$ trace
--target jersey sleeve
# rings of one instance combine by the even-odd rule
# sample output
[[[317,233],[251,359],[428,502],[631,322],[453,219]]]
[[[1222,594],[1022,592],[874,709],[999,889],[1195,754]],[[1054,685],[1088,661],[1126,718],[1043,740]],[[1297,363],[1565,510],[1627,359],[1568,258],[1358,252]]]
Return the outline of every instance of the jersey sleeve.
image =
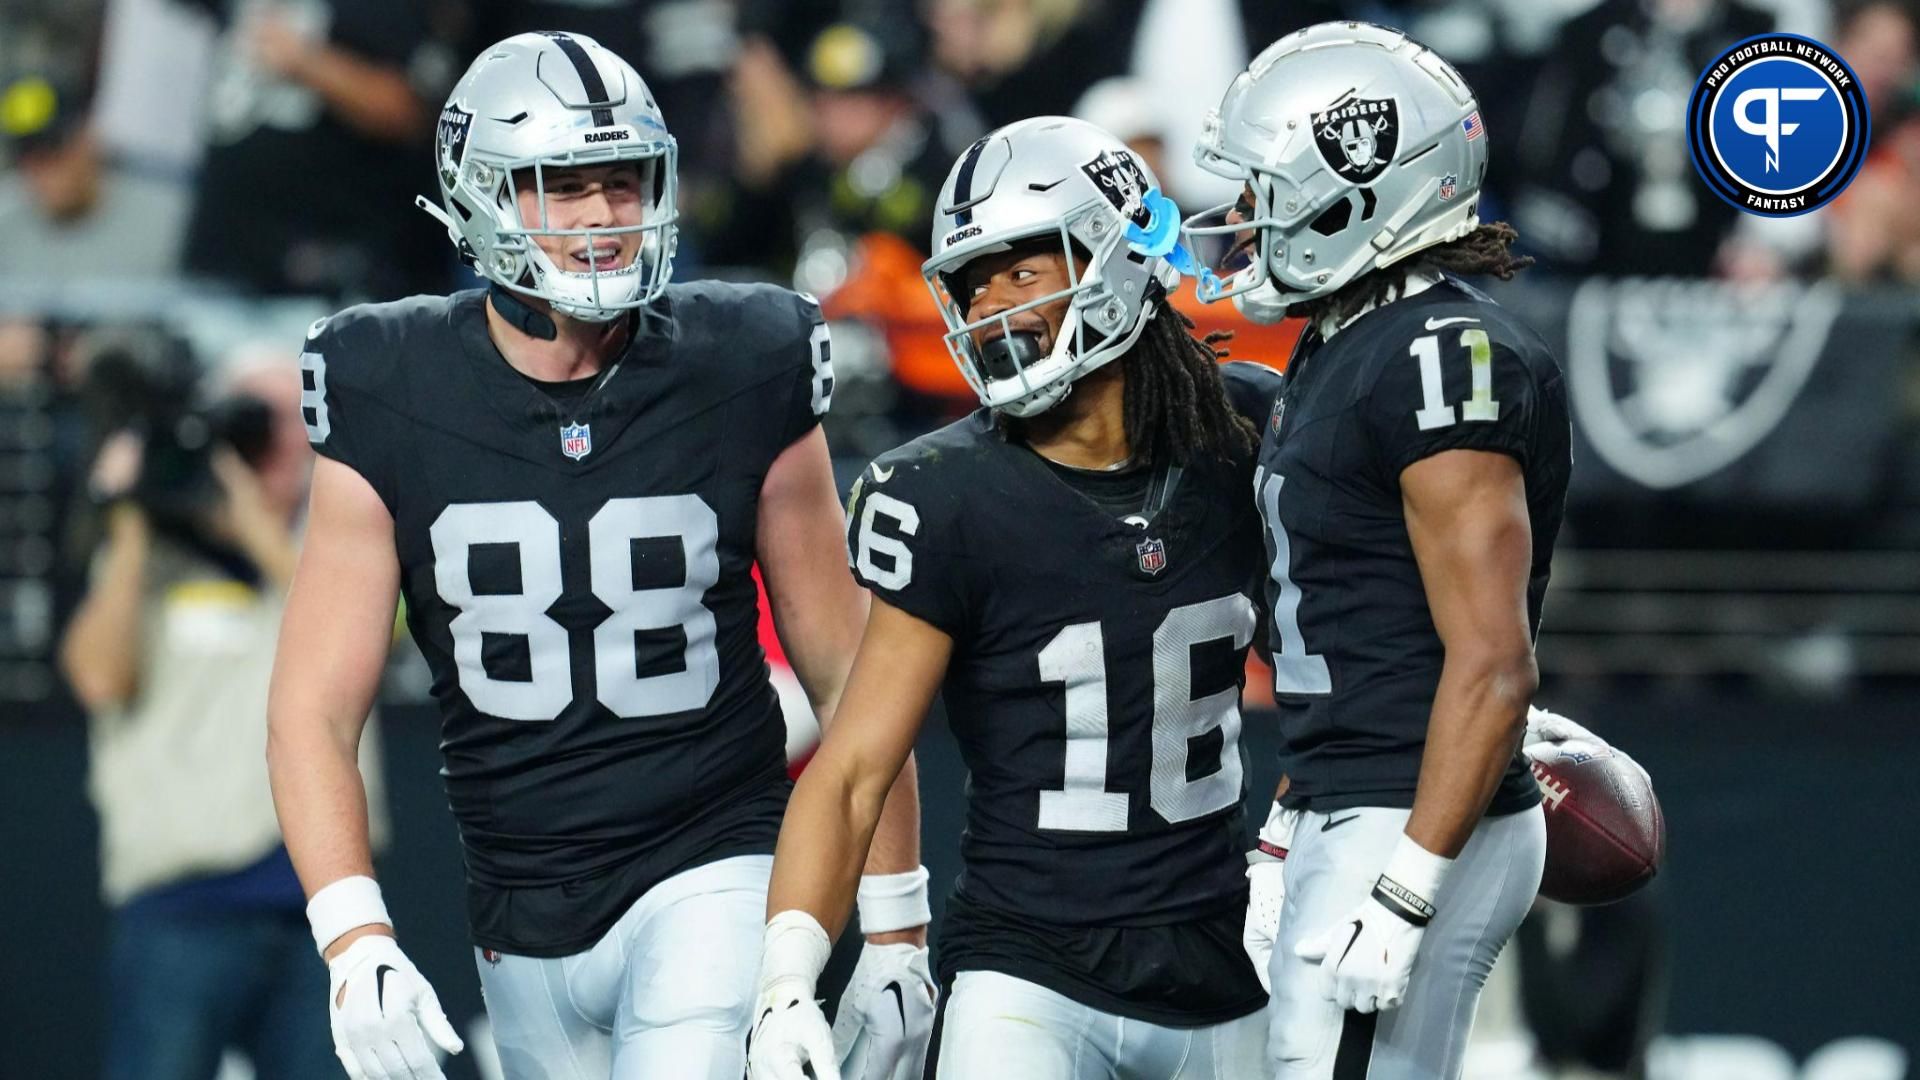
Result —
[[[1417,337],[1381,359],[1380,374],[1361,406],[1363,426],[1370,436],[1386,476],[1395,482],[1406,466],[1447,450],[1468,449],[1506,453],[1528,466],[1540,393],[1534,374],[1521,353],[1480,326],[1454,324]]]
[[[1229,361],[1221,365],[1221,374],[1229,399],[1235,410],[1255,425],[1257,431],[1264,429],[1271,419],[1273,408],[1284,386],[1284,377],[1277,371],[1262,364],[1249,361]]]
[[[834,381],[829,328],[817,302],[803,294],[788,294],[795,307],[797,327],[794,341],[787,346],[792,356],[794,376],[786,400],[781,435],[781,447],[788,446],[809,432],[822,421],[830,407]]]
[[[357,330],[355,313],[351,310],[317,322],[311,327],[300,356],[301,416],[311,445],[317,453],[347,465],[369,481],[391,509],[393,502],[392,478],[381,435],[381,426],[391,421],[387,407],[378,401],[373,381],[377,377],[364,335]]]
[[[961,546],[949,524],[944,499],[938,497],[924,464],[883,454],[856,479],[848,500],[847,543],[849,564],[857,581],[879,598],[959,639],[969,620],[968,562],[957,554]]]

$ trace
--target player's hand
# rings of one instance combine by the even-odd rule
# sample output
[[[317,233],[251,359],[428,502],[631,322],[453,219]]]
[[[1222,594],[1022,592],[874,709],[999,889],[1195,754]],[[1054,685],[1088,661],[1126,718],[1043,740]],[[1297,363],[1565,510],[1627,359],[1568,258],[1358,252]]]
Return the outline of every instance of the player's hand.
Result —
[[[769,918],[763,944],[760,977],[748,1054],[748,1080],[836,1080],[841,1080],[833,1035],[815,998],[817,982],[831,952],[831,942],[817,919],[806,911],[790,908]]]
[[[1404,835],[1368,898],[1347,918],[1302,940],[1295,948],[1298,958],[1318,962],[1325,979],[1323,988],[1327,997],[1342,1008],[1365,1013],[1396,1008],[1405,997],[1421,940],[1435,913],[1433,899],[1452,860],[1431,854]]]
[[[1583,743],[1602,750],[1612,749],[1611,744],[1583,726],[1562,715],[1530,705],[1527,716],[1522,751],[1530,756],[1567,743]],[[1628,755],[1621,753],[1619,757],[1633,764],[1643,777],[1647,776],[1645,768]]]
[[[939,994],[931,974],[928,949],[910,944],[865,944],[842,998],[831,1033],[843,1080],[918,1080],[923,1075]]]
[[[1243,932],[1243,946],[1264,989],[1271,993],[1270,957],[1277,938],[1285,894],[1284,863],[1301,812],[1285,809],[1276,801],[1259,834],[1257,847],[1248,853],[1249,902]]]
[[[1570,741],[1590,741],[1602,746],[1608,745],[1587,729],[1564,716],[1530,705],[1528,710],[1523,741],[1523,749],[1543,743],[1558,744]]]
[[[815,988],[803,979],[783,978],[763,986],[755,1005],[756,1021],[750,1038],[748,1080],[836,1080],[840,1080],[833,1034],[814,996]]]
[[[442,1080],[443,1074],[429,1041],[450,1055],[462,1051],[463,1043],[447,1019],[434,991],[390,936],[375,933],[356,940],[329,963],[329,1013],[336,1055],[352,1080]]]

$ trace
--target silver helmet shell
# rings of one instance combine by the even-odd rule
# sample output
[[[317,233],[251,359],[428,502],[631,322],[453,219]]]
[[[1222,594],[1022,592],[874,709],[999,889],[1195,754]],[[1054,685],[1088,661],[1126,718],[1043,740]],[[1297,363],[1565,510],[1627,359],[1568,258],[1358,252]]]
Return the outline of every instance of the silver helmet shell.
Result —
[[[1146,162],[1117,138],[1092,124],[1066,117],[1044,116],[1020,121],[994,131],[971,146],[956,163],[939,193],[931,241],[932,257],[923,264],[923,275],[946,321],[948,351],[984,405],[1020,417],[1036,415],[1063,400],[1075,380],[1131,349],[1156,311],[1148,285],[1173,286],[1179,277],[1163,258],[1130,247],[1128,224],[1146,228],[1154,217],[1148,197],[1159,184]],[[1007,251],[1020,242],[1054,237],[1068,256],[1069,287],[985,318],[969,319],[970,297],[961,289],[959,272],[977,257]],[[1049,354],[1014,370],[990,371],[974,342],[973,335],[999,321],[1005,334],[1014,332],[1010,317],[1064,299],[1068,310]],[[1087,259],[1082,270],[1073,254]]]
[[[484,50],[456,85],[440,115],[434,142],[442,205],[420,204],[446,225],[451,239],[480,275],[508,289],[547,300],[557,312],[579,320],[601,322],[652,301],[668,283],[677,240],[677,148],[651,92],[632,66],[588,37],[562,33],[522,33]],[[641,224],[588,229],[548,228],[545,195],[548,169],[638,162],[646,207]],[[535,241],[538,236],[584,238],[588,244],[640,233],[639,253],[626,265],[580,273],[556,266]],[[515,191],[515,175],[525,171],[540,194],[540,220],[523,221]]]
[[[1432,246],[1461,238],[1478,225],[1478,197],[1487,165],[1487,143],[1472,90],[1446,60],[1397,31],[1362,22],[1329,22],[1302,29],[1268,46],[1235,80],[1205,124],[1194,158],[1206,170],[1250,186],[1253,204],[1237,206],[1242,220],[1227,221],[1228,204],[1195,215],[1185,222],[1189,242],[1239,247],[1234,238],[1256,229],[1245,267],[1222,266],[1223,280],[1202,282],[1203,301],[1232,297],[1243,312],[1260,321],[1277,321],[1292,304],[1333,293],[1362,275]]]

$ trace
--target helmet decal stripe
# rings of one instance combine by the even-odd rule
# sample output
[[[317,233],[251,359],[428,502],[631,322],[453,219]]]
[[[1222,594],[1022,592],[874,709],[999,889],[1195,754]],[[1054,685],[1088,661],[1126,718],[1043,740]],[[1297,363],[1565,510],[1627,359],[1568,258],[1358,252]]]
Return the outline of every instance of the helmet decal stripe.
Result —
[[[966,205],[972,200],[971,187],[976,166],[989,141],[990,136],[977,140],[966,152],[960,164],[955,178],[954,195],[954,205],[965,207],[954,215],[955,226],[971,225],[973,216],[972,208]]]
[[[548,35],[572,63],[581,81],[586,100],[590,103],[611,103],[604,81],[597,68],[584,48],[570,36],[564,33],[555,32]],[[600,106],[592,109],[593,123],[598,127],[613,126],[613,116],[611,107]]]

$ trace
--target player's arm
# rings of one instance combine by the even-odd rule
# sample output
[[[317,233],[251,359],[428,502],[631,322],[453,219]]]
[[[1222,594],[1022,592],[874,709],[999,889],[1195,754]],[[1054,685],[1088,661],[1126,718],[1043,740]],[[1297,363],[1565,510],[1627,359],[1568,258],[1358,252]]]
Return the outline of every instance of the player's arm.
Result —
[[[776,631],[825,733],[835,720],[867,614],[867,596],[852,577],[845,559],[844,522],[824,434],[817,425],[779,454],[764,480],[759,501],[758,555],[766,581]],[[910,756],[898,772],[866,856],[863,916],[869,939],[882,943],[925,944],[925,917],[904,911],[888,918],[886,893],[899,894],[916,913],[924,906],[925,875],[920,866],[917,778]]]
[[[371,485],[350,467],[325,457],[316,461],[306,539],[288,596],[270,689],[268,761],[273,794],[290,855],[309,897],[341,879],[373,873],[365,790],[358,766],[359,743],[390,645],[399,578],[391,515]],[[370,924],[344,928],[343,935],[325,946],[329,958],[366,933],[392,933],[389,926]]]
[[[287,599],[269,697],[268,766],[272,792],[288,851],[309,899],[308,914],[316,941],[329,965],[329,1012],[336,1052],[353,1075],[440,1077],[426,1037],[451,1053],[462,1047],[432,991],[393,941],[391,923],[372,875],[366,795],[358,764],[358,747],[390,644],[399,579],[391,515],[371,484],[349,466],[323,456],[315,465],[306,539]]]
[[[1532,557],[1532,539],[1524,476],[1515,457],[1492,451],[1452,450],[1407,466],[1401,477],[1404,512],[1432,618],[1446,653],[1431,713],[1408,836],[1428,852],[1449,859],[1457,855],[1481,819],[1519,745],[1538,678],[1529,623],[1527,593]]]
[[[925,714],[943,678],[952,653],[953,639],[936,627],[876,597],[832,730],[798,781],[781,830],[768,900],[769,911],[750,1065],[754,1079],[799,1077],[802,1064],[812,1064],[815,1077],[838,1078],[837,1051],[814,999],[816,983],[830,951],[830,934],[837,935],[848,919],[866,852],[896,776],[906,763]]]
[[[140,643],[151,527],[142,511],[131,505],[120,505],[109,511],[106,545],[97,559],[86,597],[78,607],[60,642],[59,663],[78,701],[90,711],[105,709],[130,701],[137,691],[140,677]]]

